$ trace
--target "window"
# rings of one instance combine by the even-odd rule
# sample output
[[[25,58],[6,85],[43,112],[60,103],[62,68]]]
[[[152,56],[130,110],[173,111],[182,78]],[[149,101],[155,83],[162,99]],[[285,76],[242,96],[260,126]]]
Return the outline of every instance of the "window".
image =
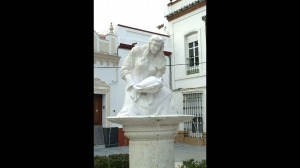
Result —
[[[188,66],[187,75],[193,74],[195,73],[199,73],[199,51],[198,38],[197,33],[194,33],[194,34],[187,36],[186,40],[187,42],[187,62]]]
[[[203,125],[202,106],[202,93],[190,93],[188,94],[183,94],[183,114],[188,115],[194,115],[195,117],[190,121],[184,122],[184,128],[185,132],[187,132],[190,137],[202,137],[203,133]]]

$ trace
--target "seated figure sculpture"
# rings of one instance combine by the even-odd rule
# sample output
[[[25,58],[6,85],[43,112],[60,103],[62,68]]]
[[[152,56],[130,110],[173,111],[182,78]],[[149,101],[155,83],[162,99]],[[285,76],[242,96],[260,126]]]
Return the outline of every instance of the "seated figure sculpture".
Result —
[[[151,115],[171,115],[178,114],[178,111],[175,105],[173,94],[171,90],[168,85],[163,82],[162,76],[165,72],[166,66],[166,60],[165,56],[163,52],[164,46],[164,39],[156,35],[152,35],[148,44],[141,46],[137,46],[132,48],[129,54],[125,59],[120,70],[121,76],[126,82],[124,101],[123,107],[117,116],[128,116]]]

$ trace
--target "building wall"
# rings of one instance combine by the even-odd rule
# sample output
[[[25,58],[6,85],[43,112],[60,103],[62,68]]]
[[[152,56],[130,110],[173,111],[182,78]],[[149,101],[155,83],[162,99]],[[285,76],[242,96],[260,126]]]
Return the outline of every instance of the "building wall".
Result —
[[[119,25],[116,27],[116,31],[118,32],[119,43],[127,44],[131,45],[133,43],[137,42],[136,46],[140,46],[149,43],[149,38],[156,32],[148,32],[141,30],[137,30],[132,28],[128,28],[121,25]],[[171,46],[171,42],[169,38],[169,36],[156,34],[156,35],[160,36],[165,39],[165,42],[164,51],[168,51],[170,52],[172,51]]]
[[[94,31],[94,52],[99,52],[99,37],[96,31]]]
[[[206,6],[204,6],[173,20],[164,22],[167,27],[166,33],[170,35],[171,42],[173,50],[172,53],[172,64],[176,66],[172,66],[172,81],[173,89],[178,89],[180,90],[174,91],[175,99],[181,104],[177,104],[181,110],[183,107],[183,92],[194,90],[195,91],[201,91],[203,94],[202,104],[203,108],[202,112],[203,116],[204,126],[203,131],[206,132],[206,44],[205,23],[202,19],[202,16],[206,15]],[[187,48],[185,44],[187,34],[197,31],[198,40],[199,46],[199,56],[201,64],[200,68],[200,72],[196,74],[187,75],[187,65],[179,65],[188,63],[187,56]],[[195,1],[192,0],[185,1],[183,0],[165,9],[165,14],[178,9]],[[183,122],[179,127],[180,130],[183,130]],[[182,88],[181,91],[179,88]]]
[[[120,101],[117,99],[123,99],[121,98],[117,96],[119,91],[123,86],[117,83],[121,80],[119,80],[118,72],[119,70],[118,65],[119,67],[119,61],[115,61],[119,58],[117,55],[117,47],[118,39],[116,35],[109,35],[111,34],[106,35],[106,39],[101,39],[95,31],[94,34],[94,78],[98,78],[110,87],[108,91],[94,91],[94,94],[102,94],[102,103],[105,108],[102,108],[102,123],[103,127],[111,127],[112,123],[108,122],[106,119],[107,116],[115,116],[117,112],[117,108]]]
[[[111,107],[116,111],[112,113],[111,112],[111,116],[116,116],[120,110],[121,110],[123,106],[124,100],[125,91],[126,81],[121,78],[120,73],[120,67],[121,67],[124,60],[128,54],[130,50],[126,49],[119,48],[118,51],[118,53],[121,58],[117,67],[118,67],[115,72],[116,76],[117,76],[117,80],[118,80],[116,84],[117,85],[116,89],[112,94],[112,101],[114,101],[113,105]],[[111,123],[112,127],[115,127],[122,128],[122,125],[117,124],[115,123]]]
[[[100,49],[100,51],[105,53],[109,53],[109,44],[107,40],[101,40],[99,45]]]

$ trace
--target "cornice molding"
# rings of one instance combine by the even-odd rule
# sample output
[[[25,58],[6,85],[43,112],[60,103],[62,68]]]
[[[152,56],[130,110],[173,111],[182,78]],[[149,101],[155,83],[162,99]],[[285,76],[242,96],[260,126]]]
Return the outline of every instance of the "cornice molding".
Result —
[[[171,2],[168,4],[167,5],[167,6],[171,6],[181,1],[182,0],[177,0],[173,2]]]
[[[200,7],[206,6],[206,0],[196,0],[198,1],[192,2],[192,3],[182,7],[182,8],[179,9],[165,16],[166,18],[169,22],[182,16],[196,10],[197,9],[202,8]]]
[[[109,66],[111,62],[114,65],[112,66],[116,66],[121,58],[122,57],[110,55],[109,54],[99,53],[94,52],[94,64],[96,64],[96,61],[100,61],[100,63],[102,66],[104,61],[105,62],[107,63],[107,66]]]

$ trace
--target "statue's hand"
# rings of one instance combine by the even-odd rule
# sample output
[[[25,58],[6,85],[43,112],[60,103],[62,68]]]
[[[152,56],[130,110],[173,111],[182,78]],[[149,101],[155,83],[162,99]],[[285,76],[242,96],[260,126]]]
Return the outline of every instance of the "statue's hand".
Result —
[[[131,91],[132,90],[134,85],[136,84],[132,82],[132,83],[129,84],[126,90],[129,91]]]
[[[134,89],[131,89],[130,96],[133,100],[135,103],[140,96],[140,92],[141,93],[139,89],[136,89],[135,85],[134,84],[132,88]]]
[[[141,93],[143,91],[134,84],[133,86],[133,90],[134,89],[136,93]]]
[[[126,78],[125,82],[126,81],[128,85],[126,90],[129,91],[131,91],[133,86],[135,83],[135,81],[132,75],[132,74],[129,73],[125,75],[125,80]]]

